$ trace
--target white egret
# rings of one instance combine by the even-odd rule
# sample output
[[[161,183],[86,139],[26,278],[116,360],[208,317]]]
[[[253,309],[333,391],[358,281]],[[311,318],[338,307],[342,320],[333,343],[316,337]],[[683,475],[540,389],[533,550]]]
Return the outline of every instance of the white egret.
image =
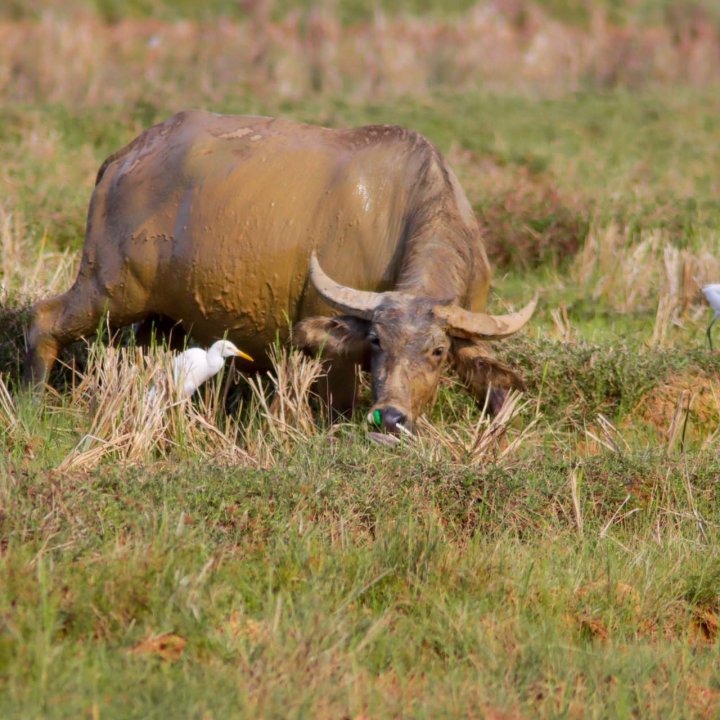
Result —
[[[216,374],[223,368],[226,358],[234,356],[241,357],[252,362],[253,358],[237,348],[233,343],[227,340],[218,340],[207,351],[200,348],[191,348],[179,354],[173,361],[173,376],[178,397],[185,398],[191,397],[201,385]]]
[[[703,287],[702,290],[714,313],[713,318],[710,323],[706,332],[708,339],[710,350],[713,350],[712,344],[711,331],[713,325],[720,316],[720,284],[708,284]]]

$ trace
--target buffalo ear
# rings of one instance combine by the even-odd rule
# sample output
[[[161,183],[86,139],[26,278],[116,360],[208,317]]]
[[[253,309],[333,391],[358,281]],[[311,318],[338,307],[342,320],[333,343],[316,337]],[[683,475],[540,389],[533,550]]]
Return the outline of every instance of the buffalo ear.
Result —
[[[501,407],[508,390],[513,389],[524,390],[525,386],[522,379],[512,368],[496,359],[485,345],[481,343],[458,339],[453,339],[450,354],[450,360],[458,375],[479,404],[485,404],[487,391],[491,388],[490,401],[491,411],[496,412]]]
[[[369,351],[369,344],[367,340],[367,335],[370,323],[365,320],[351,316],[338,316],[334,317],[316,316],[301,321],[294,326],[292,334],[293,344],[311,354],[318,354],[330,358],[345,358],[360,363],[364,361]]]

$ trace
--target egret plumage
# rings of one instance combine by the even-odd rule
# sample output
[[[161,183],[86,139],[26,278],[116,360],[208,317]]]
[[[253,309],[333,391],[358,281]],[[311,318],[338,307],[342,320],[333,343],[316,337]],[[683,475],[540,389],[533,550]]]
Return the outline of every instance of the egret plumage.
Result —
[[[709,345],[711,351],[713,350],[711,334],[712,327],[720,315],[720,283],[705,285],[702,290],[713,311],[713,317],[706,331]]]
[[[173,376],[178,397],[185,398],[191,397],[202,384],[217,374],[223,368],[226,358],[236,356],[241,357],[252,362],[253,358],[237,348],[230,340],[218,340],[207,350],[196,348],[191,348],[179,354],[173,361]]]

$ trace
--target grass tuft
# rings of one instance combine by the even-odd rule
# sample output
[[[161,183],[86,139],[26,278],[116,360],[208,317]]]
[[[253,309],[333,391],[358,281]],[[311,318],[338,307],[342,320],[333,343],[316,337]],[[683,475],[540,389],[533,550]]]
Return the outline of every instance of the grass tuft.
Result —
[[[252,395],[249,411],[249,416],[257,419],[246,430],[247,443],[253,456],[263,458],[262,465],[276,464],[278,451],[286,454],[318,433],[316,413],[313,408],[319,398],[314,397],[314,385],[325,375],[322,360],[310,357],[297,350],[283,348],[276,345],[269,351],[272,369],[265,378],[257,376],[248,380]]]
[[[713,233],[706,238],[696,237],[693,241],[694,247],[680,248],[669,238],[667,233],[657,229],[633,233],[630,228],[612,223],[604,227],[593,226],[581,251],[575,260],[572,271],[577,284],[590,288],[594,300],[602,300],[618,312],[627,313],[639,310],[649,310],[657,303],[656,323],[653,332],[653,345],[658,344],[665,339],[669,322],[676,322],[687,312],[706,305],[701,293],[702,286],[720,277],[720,262],[717,258],[717,239]]]
[[[522,401],[522,394],[511,390],[498,414],[489,416],[485,407],[476,420],[472,411],[459,418],[454,422],[437,426],[424,417],[419,419],[417,440],[408,445],[420,458],[434,462],[442,460],[464,467],[470,467],[487,464],[505,466],[515,460],[522,445],[532,437],[534,428],[538,420],[537,416],[530,420],[518,432],[512,433],[511,427],[515,419],[526,414],[532,404],[529,400]]]
[[[230,418],[225,418],[222,429],[218,425],[218,393],[205,393],[196,404],[184,399],[179,401],[173,383],[172,356],[159,349],[145,354],[136,349],[119,348],[96,343],[90,347],[87,369],[81,375],[71,394],[70,403],[74,411],[84,414],[90,424],[79,441],[58,466],[58,472],[93,468],[101,462],[129,463],[150,462],[156,457],[187,456],[221,458],[233,463],[252,463],[252,459],[238,445],[239,428]]]

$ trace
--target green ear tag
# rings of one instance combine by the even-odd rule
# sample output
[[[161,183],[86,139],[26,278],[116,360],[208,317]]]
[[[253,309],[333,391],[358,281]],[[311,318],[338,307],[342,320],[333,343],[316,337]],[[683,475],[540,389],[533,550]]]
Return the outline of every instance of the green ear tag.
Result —
[[[376,409],[373,413],[373,420],[375,424],[375,425],[380,426],[382,422],[382,418],[381,413],[380,411]]]

